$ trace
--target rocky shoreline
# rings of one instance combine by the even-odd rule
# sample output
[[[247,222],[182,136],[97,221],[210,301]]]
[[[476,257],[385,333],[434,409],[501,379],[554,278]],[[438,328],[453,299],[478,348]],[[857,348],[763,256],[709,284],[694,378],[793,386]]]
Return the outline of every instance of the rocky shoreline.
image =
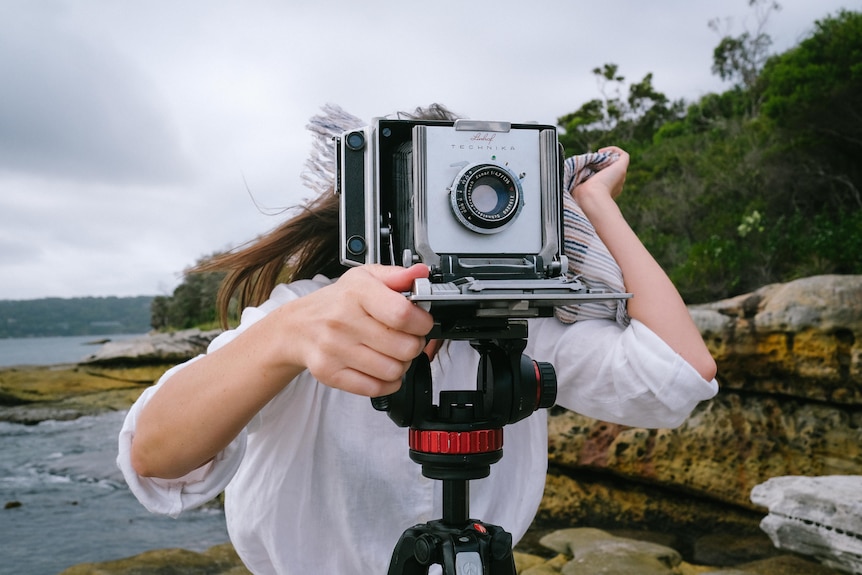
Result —
[[[30,425],[49,420],[70,420],[89,415],[96,415],[106,411],[127,409],[147,386],[153,383],[167,366],[141,366],[134,368],[103,368],[78,364],[45,367],[23,367],[0,368],[0,421]]]
[[[813,575],[856,572],[824,566],[814,557],[777,549],[759,525],[769,511],[751,501],[752,488],[778,476],[862,475],[862,276],[820,276],[765,288],[736,298],[690,309],[719,365],[720,396],[698,407],[689,420],[675,430],[647,430],[608,424],[557,408],[551,411],[549,433],[550,468],[544,499],[532,529],[516,550],[519,572],[525,575],[619,573],[686,575]],[[67,419],[111,409],[124,409],[169,366],[200,352],[217,332],[187,332],[104,346],[83,364],[51,367],[0,370],[0,420],[29,424],[45,419]],[[63,573],[176,573],[169,566],[188,560],[188,573],[246,573],[228,544],[201,554],[178,550],[151,552],[120,561],[72,567]],[[848,537],[862,539],[862,528],[851,525]]]
[[[728,567],[691,564],[684,560],[678,551],[665,543],[669,537],[664,535],[642,536],[615,535],[606,531],[585,527],[556,530],[541,539],[546,549],[542,556],[515,550],[514,556],[517,573],[521,575],[595,575],[599,574],[626,575],[831,575],[840,572],[795,555],[773,553],[764,558],[758,553]],[[75,565],[63,571],[58,575],[174,575],[178,573],[216,575],[251,575],[228,542],[199,553],[182,549],[171,549],[151,551],[127,558],[113,561]]]
[[[105,339],[95,352],[79,363],[42,367],[24,366],[0,368],[0,420],[28,425],[47,420],[69,420],[106,411],[127,409],[147,386],[155,382],[168,368],[205,351],[208,344],[220,332],[193,329],[176,332],[152,334],[139,338],[116,341]]]

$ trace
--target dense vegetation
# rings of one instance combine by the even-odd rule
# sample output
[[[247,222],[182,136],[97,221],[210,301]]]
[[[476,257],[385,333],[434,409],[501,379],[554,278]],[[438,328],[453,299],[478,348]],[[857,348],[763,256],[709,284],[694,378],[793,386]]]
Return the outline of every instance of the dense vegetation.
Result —
[[[825,273],[862,273],[862,100],[862,13],[843,11],[815,23],[811,36],[785,53],[770,56],[771,39],[765,31],[770,14],[780,8],[773,0],[747,0],[757,16],[757,29],[723,36],[714,51],[712,71],[732,85],[725,93],[706,95],[696,102],[671,101],[654,87],[651,73],[638,82],[628,84],[616,64],[608,63],[593,70],[602,96],[559,118],[560,139],[570,155],[614,143],[630,151],[633,159],[620,205],[629,222],[690,303],[710,301],[751,291],[765,284]],[[153,303],[153,326],[185,327],[214,320],[214,296],[219,276],[189,274],[171,298],[157,298]],[[718,22],[709,23],[718,32]]]
[[[151,326],[156,329],[186,329],[199,326],[214,327],[218,324],[216,305],[216,299],[221,282],[225,274],[216,272],[186,273],[182,283],[176,288],[171,296],[158,296],[153,299],[151,309]]]
[[[844,12],[815,23],[813,35],[783,54],[767,57],[769,38],[762,30],[724,37],[715,49],[713,71],[735,85],[723,94],[711,94],[690,105],[670,101],[653,87],[651,74],[628,86],[613,63],[594,70],[604,96],[559,119],[567,150],[591,149],[614,142],[632,152],[632,164],[620,204],[627,218],[690,303],[701,302],[743,293],[765,284],[821,273],[862,273],[862,125],[862,13]],[[763,9],[761,23],[777,5],[753,0],[749,3]]]
[[[46,336],[105,335],[127,333],[144,333],[150,330],[150,307],[153,299],[150,295],[137,297],[126,297],[49,298],[29,300],[0,300],[0,338],[16,338]]]

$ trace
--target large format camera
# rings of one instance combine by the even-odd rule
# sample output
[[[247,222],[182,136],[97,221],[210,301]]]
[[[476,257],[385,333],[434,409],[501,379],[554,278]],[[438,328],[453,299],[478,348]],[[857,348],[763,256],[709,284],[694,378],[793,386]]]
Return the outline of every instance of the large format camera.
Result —
[[[553,306],[586,299],[608,298],[608,294],[589,293],[577,279],[566,278],[567,262],[562,252],[561,199],[562,150],[553,126],[464,120],[451,122],[379,119],[367,127],[343,133],[338,139],[336,192],[341,196],[341,262],[347,265],[382,263],[409,266],[420,261],[430,268],[430,279],[417,281],[409,298],[431,310],[435,318],[446,313],[479,317],[530,317],[551,315]]]

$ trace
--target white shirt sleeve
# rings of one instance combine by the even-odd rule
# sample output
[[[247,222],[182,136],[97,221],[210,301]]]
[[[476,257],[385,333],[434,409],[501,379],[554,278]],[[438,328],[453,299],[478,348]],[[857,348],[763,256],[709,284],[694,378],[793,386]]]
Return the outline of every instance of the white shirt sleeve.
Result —
[[[151,512],[176,517],[184,510],[197,507],[216,497],[226,486],[238,468],[244,454],[247,434],[245,430],[224,450],[208,463],[182,477],[170,480],[138,475],[131,464],[131,447],[135,432],[138,417],[143,407],[166,380],[179,370],[203,356],[199,356],[166,372],[157,384],[147,389],[132,406],[125,419],[119,435],[117,463],[131,491],[146,509]]]
[[[717,381],[705,381],[698,372],[644,324],[634,319],[627,328],[608,320],[586,320],[567,325],[553,319],[532,321],[529,351],[537,361],[549,361],[554,365],[558,383],[557,404],[592,418],[635,427],[670,428],[680,426],[699,402],[713,397],[718,391]]]
[[[170,369],[162,376],[157,384],[147,389],[129,410],[119,435],[117,463],[131,491],[147,510],[152,512],[177,517],[182,511],[202,505],[222,492],[238,469],[245,453],[248,430],[244,429],[229,445],[212,460],[182,477],[174,479],[164,479],[139,476],[131,464],[131,448],[139,415],[144,406],[165,382],[178,371],[203,357],[202,355]],[[269,299],[259,307],[244,309],[240,324],[236,329],[223,332],[210,343],[207,354],[226,345],[256,322],[278,307],[289,301],[315,290],[330,281],[319,275],[316,279],[295,282],[289,286],[283,285],[277,286]]]

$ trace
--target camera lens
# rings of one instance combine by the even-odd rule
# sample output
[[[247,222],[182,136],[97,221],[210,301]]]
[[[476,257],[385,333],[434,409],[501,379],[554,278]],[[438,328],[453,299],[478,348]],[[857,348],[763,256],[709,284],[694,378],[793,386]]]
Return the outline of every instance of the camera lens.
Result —
[[[507,169],[493,164],[479,164],[466,167],[458,176],[450,195],[451,206],[456,217],[465,227],[479,233],[490,234],[500,232],[515,220],[523,205],[522,191],[519,180]]]

